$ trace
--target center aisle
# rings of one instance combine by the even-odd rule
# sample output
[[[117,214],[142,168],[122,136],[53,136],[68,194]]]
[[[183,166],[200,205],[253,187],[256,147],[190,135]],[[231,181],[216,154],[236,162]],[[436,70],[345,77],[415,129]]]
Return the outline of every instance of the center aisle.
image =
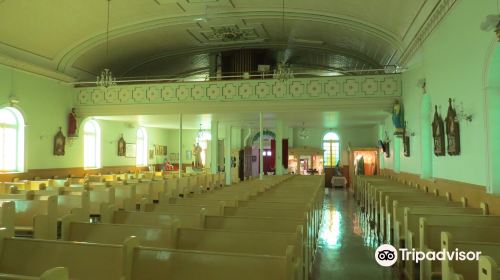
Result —
[[[368,226],[361,214],[352,196],[342,189],[333,189],[326,188],[323,212],[323,219],[319,235],[318,246],[315,263],[313,269],[313,280],[320,280],[350,279],[355,280],[360,279],[373,280],[387,280],[398,279],[396,272],[389,268],[384,268],[378,265],[374,259],[374,255],[377,245],[373,237],[369,232]]]

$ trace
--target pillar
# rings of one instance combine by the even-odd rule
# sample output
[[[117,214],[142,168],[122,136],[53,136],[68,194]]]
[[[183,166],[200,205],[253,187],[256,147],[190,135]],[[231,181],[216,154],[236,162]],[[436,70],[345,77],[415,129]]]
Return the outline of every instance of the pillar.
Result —
[[[262,112],[260,112],[259,115],[259,127],[260,131],[259,144],[259,164],[259,176],[260,180],[262,180],[264,175],[263,167],[264,163],[263,156],[263,121]]]
[[[275,148],[276,146],[275,167],[276,175],[282,175],[283,173],[283,163],[282,165],[283,157],[283,149],[282,151],[283,135],[284,131],[283,130],[283,121],[277,119],[276,124],[276,137],[275,139],[276,143]]]
[[[227,123],[226,128],[226,138],[224,142],[224,152],[225,162],[224,160],[225,168],[225,179],[226,185],[231,185],[232,181],[232,177],[231,156],[231,129],[231,125]]]
[[[211,173],[213,174],[217,174],[218,172],[218,121],[213,119],[212,118],[211,125]]]
[[[181,177],[183,164],[182,165],[183,159],[182,141],[182,113],[180,114],[179,129],[179,166],[179,177]]]

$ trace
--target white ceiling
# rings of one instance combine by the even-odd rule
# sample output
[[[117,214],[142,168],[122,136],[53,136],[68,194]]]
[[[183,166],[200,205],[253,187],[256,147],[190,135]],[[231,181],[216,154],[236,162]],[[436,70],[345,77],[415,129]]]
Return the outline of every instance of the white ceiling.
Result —
[[[276,120],[282,120],[285,126],[293,127],[324,128],[333,128],[374,125],[378,124],[390,114],[386,112],[372,110],[364,111],[319,112],[290,112],[268,113],[263,113],[263,125],[267,128],[271,128],[276,126]],[[211,119],[218,120],[221,125],[228,124],[236,127],[255,128],[259,127],[259,114],[246,112],[244,113],[210,114],[194,115],[183,115],[183,129],[199,129],[201,124],[203,129],[211,129]],[[179,129],[179,115],[144,115],[142,116],[106,116],[94,117],[98,119],[125,122],[135,126],[155,127],[160,128],[175,129]]]
[[[189,57],[225,49],[251,48],[315,50],[357,61],[355,65],[344,64],[354,68],[373,67],[388,64],[396,64],[415,33],[439,0],[414,0],[410,1],[392,0],[285,0],[285,32],[282,25],[282,0],[112,0],[111,5],[110,55],[107,59],[105,52],[106,0],[5,0],[0,2],[0,60],[7,58],[19,67],[34,65],[53,72],[60,79],[92,80],[103,67],[110,67],[118,76],[132,73],[138,67],[159,61],[175,69],[176,64],[168,61],[179,57]],[[233,44],[210,42],[205,35],[213,29],[221,26],[234,26],[238,28],[251,30],[258,40],[238,41]],[[332,66],[343,59],[338,59],[332,62],[323,61],[324,66]]]

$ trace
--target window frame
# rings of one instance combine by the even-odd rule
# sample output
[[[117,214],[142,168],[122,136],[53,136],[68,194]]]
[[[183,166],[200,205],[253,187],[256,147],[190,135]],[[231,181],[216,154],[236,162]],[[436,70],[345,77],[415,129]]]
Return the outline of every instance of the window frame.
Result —
[[[329,131],[323,135],[322,142],[322,148],[324,152],[323,155],[323,166],[326,167],[332,167],[336,166],[338,161],[340,161],[340,157],[341,157],[340,153],[341,149],[340,144],[340,137],[338,133],[331,131]],[[327,149],[325,149],[325,145],[328,145]],[[328,136],[333,135],[333,138]],[[334,157],[335,158],[335,162],[333,162]],[[335,148],[333,147],[336,146]]]
[[[101,127],[99,123],[95,120],[91,119],[86,121],[82,127],[83,129],[83,166],[84,170],[98,169],[102,167],[101,144],[102,140]],[[94,144],[95,150],[93,151],[94,157],[94,165],[88,165],[87,154],[88,154],[87,150],[90,147],[86,147],[87,145],[86,140],[88,136],[92,136],[94,139]],[[92,132],[87,132],[87,125],[92,125],[95,130]]]
[[[25,171],[25,120],[23,115],[21,111],[15,107],[9,106],[0,107],[0,111],[5,111],[9,113],[13,116],[15,120],[15,124],[0,123],[0,129],[14,129],[16,137],[15,142],[15,158],[14,169],[8,169],[0,170],[0,174],[21,173]],[[4,147],[0,147],[3,152]],[[5,148],[11,149],[11,146]],[[3,161],[3,159],[0,160]]]

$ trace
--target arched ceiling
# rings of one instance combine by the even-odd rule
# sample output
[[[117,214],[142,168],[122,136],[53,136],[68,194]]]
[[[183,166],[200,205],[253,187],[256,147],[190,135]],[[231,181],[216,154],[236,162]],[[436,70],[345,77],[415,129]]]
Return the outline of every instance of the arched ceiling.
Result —
[[[347,70],[375,68],[390,64],[397,64],[413,39],[440,1],[436,0],[415,0],[411,1],[391,0],[284,0],[285,23],[283,27],[283,0],[112,0],[110,23],[110,54],[106,57],[106,0],[5,0],[0,2],[0,63],[21,67],[31,67],[61,80],[91,81],[103,68],[108,67],[118,76],[176,75],[198,71],[207,67],[207,56],[218,51],[245,48],[264,48],[287,54],[290,61],[303,68],[333,68]],[[229,42],[221,41],[214,38],[220,28],[231,28],[245,34],[241,39]]]

